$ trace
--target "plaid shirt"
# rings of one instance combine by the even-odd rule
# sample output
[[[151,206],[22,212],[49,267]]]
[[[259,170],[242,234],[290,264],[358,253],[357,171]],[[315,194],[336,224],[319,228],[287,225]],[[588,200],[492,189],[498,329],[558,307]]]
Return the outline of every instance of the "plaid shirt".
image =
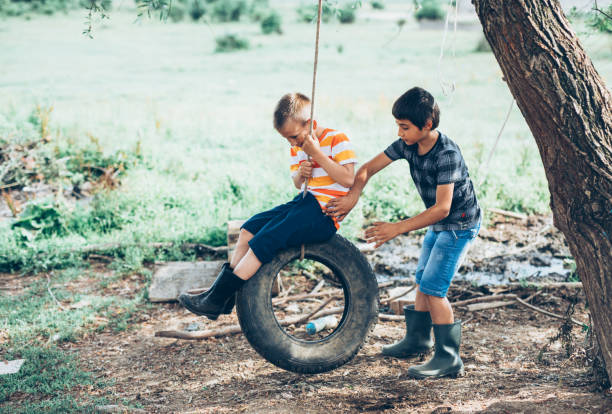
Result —
[[[433,231],[470,229],[475,226],[481,218],[481,212],[467,168],[459,148],[452,140],[445,135],[438,132],[439,136],[437,141],[429,152],[423,155],[418,154],[418,144],[408,145],[400,139],[392,143],[384,152],[392,161],[402,158],[408,161],[412,178],[421,197],[428,209],[435,204],[437,186],[447,184],[454,183],[452,202],[449,216],[431,226]]]

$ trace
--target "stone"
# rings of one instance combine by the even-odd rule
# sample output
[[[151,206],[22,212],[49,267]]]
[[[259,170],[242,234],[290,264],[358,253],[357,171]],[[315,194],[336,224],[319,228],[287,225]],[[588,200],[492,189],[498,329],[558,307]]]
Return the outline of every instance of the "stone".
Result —
[[[218,274],[224,261],[201,261],[199,262],[168,262],[157,270],[154,275],[149,291],[149,300],[152,302],[162,302],[175,301],[181,293],[194,289],[207,289],[212,285]]]
[[[0,361],[0,375],[4,375],[17,373],[20,369],[22,365],[25,360],[23,359],[18,359],[20,360],[4,361]]]

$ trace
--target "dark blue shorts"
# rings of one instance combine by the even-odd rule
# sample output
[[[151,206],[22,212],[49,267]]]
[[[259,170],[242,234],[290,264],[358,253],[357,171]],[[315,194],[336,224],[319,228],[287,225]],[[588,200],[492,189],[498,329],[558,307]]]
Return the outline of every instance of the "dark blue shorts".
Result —
[[[332,219],[324,214],[316,198],[309,192],[305,197],[300,193],[291,201],[264,212],[254,215],[241,226],[255,236],[248,242],[255,255],[263,264],[272,260],[280,249],[310,243],[324,242],[332,237],[336,233],[336,228]]]

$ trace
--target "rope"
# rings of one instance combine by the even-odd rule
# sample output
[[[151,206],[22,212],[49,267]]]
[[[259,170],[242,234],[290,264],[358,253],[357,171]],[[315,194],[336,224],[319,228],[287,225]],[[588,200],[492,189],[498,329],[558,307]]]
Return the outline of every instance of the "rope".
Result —
[[[311,136],[313,128],[314,120],[314,105],[315,101],[316,79],[318,60],[320,30],[322,10],[322,0],[318,0],[318,11],[316,32],[315,49],[314,63],[313,72],[312,91],[311,96],[311,107],[309,129],[309,136]],[[308,179],[306,179],[303,184],[303,198],[306,198]],[[305,251],[305,247],[303,243],[301,246],[301,251],[300,260],[304,260]],[[307,156],[308,162],[312,161],[310,155]]]
[[[496,149],[498,143],[507,123],[513,108],[515,100],[513,98],[510,105],[506,117],[494,144],[484,165],[483,174],[479,180],[478,187],[483,183],[486,178],[488,166]],[[480,174],[480,167],[478,171]]]
[[[438,63],[438,75],[440,84],[442,91],[445,96],[451,95],[451,103],[452,101],[452,93],[454,93],[456,86],[454,81],[448,81],[443,78],[442,73],[441,66],[444,54],[444,49],[446,41],[448,31],[449,21],[449,17],[451,13],[452,9],[452,4],[453,0],[449,0],[448,9],[446,18],[445,23],[445,27],[443,36]],[[455,0],[455,10],[454,29],[452,51],[452,55],[454,59],[456,52],[455,46],[456,44],[457,22],[458,18],[458,14],[459,0]]]

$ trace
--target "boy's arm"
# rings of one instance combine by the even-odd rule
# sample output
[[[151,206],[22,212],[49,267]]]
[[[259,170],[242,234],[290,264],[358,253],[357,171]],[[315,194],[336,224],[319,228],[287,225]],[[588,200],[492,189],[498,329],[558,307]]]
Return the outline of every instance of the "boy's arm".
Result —
[[[354,182],[350,190],[346,196],[334,198],[328,202],[326,214],[330,216],[336,217],[338,221],[342,221],[345,217],[355,206],[360,196],[363,189],[371,177],[387,166],[393,161],[383,152],[382,152],[362,166],[355,175]]]
[[[303,161],[299,166],[297,171],[292,177],[294,184],[297,189],[301,190],[304,181],[311,176],[312,172],[312,163],[307,161]]]
[[[350,187],[353,185],[354,177],[354,165],[353,163],[341,165],[329,158],[321,151],[318,140],[317,140],[311,136],[306,136],[302,145],[302,150],[310,156],[312,160],[318,163],[320,167],[324,169],[331,178],[336,182],[345,187]]]
[[[448,216],[451,207],[454,187],[454,183],[449,184],[438,185],[436,189],[436,203],[432,206],[416,216],[410,218],[396,223],[378,222],[373,223],[372,227],[368,228],[365,233],[367,242],[376,242],[375,249],[387,241],[399,235],[423,228],[436,223]]]

